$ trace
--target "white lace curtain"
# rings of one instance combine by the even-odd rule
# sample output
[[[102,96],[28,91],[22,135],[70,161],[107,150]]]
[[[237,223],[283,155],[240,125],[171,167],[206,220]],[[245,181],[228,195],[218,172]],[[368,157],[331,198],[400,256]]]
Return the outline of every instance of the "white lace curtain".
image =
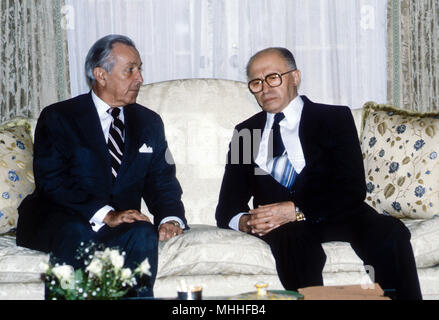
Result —
[[[67,0],[62,12],[68,36],[71,89],[72,96],[88,91],[83,69],[85,56],[91,45],[99,38],[110,33],[125,34],[134,40],[141,54],[144,65],[143,77],[146,83],[175,79],[208,77],[246,81],[245,66],[250,56],[258,50],[270,46],[285,46],[295,54],[298,66],[302,73],[301,94],[306,94],[313,100],[329,103],[346,104],[358,109],[367,101],[373,100],[382,103],[386,103],[386,1],[382,0],[305,0],[109,0]]]

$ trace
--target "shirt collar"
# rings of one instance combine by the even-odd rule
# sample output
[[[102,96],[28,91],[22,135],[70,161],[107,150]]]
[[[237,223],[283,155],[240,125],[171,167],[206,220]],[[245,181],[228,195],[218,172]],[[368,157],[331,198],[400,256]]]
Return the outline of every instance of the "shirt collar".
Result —
[[[94,103],[98,113],[99,118],[104,118],[108,116],[112,116],[106,111],[111,108],[110,106],[95,94],[93,90],[91,90],[92,99]],[[123,112],[121,112],[119,116],[119,119],[122,115],[123,117]],[[122,111],[123,110],[122,107],[117,107],[122,109],[120,110]]]
[[[286,118],[279,123],[283,125],[285,123],[287,127],[291,128],[291,129],[295,127],[299,122],[304,104],[304,102],[302,98],[298,95],[282,110]],[[272,123],[275,114],[271,113],[267,113],[268,120]]]

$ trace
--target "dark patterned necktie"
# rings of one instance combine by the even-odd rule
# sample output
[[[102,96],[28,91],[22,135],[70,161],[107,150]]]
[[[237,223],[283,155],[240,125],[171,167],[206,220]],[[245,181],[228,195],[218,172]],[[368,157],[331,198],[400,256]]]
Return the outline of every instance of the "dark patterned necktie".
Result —
[[[279,123],[285,118],[285,115],[282,112],[275,114],[274,119],[273,126],[272,124],[273,146],[273,159],[282,155],[285,149],[285,147],[282,140],[280,131],[280,127]]]
[[[118,108],[110,108],[107,112],[111,114],[113,118],[110,128],[109,133],[108,140],[107,145],[108,143],[109,150],[111,157],[111,162],[113,181],[116,179],[118,171],[120,167],[123,154],[124,144],[124,123],[119,119],[120,109]]]
[[[288,158],[288,154],[283,152],[285,152],[285,147],[281,136],[279,123],[285,118],[284,114],[282,112],[275,115],[273,124],[271,132],[273,141],[273,158],[268,161],[269,165],[271,174],[275,180],[276,180],[285,187],[290,190],[298,174],[297,173]]]

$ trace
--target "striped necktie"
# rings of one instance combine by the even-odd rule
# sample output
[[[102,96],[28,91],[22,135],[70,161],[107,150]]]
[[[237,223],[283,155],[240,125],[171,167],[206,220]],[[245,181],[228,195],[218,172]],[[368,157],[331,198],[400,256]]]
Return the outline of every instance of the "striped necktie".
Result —
[[[288,155],[285,149],[280,132],[280,127],[279,123],[285,118],[284,114],[282,112],[275,115],[271,133],[269,133],[273,135],[272,139],[273,143],[273,158],[268,160],[268,167],[271,168],[270,171],[273,178],[281,184],[288,189],[292,189],[291,188],[298,174],[297,173],[288,158]]]
[[[119,119],[120,109],[115,107],[110,109],[106,111],[111,114],[113,118],[113,120],[110,127],[108,139],[108,146],[111,157],[111,162],[113,181],[116,179],[118,171],[120,167],[123,154],[124,144],[124,123]]]

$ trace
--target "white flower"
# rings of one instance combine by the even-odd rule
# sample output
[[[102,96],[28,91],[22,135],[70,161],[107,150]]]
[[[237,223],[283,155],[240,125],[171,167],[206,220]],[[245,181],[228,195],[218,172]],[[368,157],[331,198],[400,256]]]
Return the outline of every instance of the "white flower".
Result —
[[[87,267],[86,270],[92,274],[93,275],[97,275],[98,277],[101,273],[103,268],[103,264],[101,260],[95,257]]]
[[[107,260],[109,260],[116,270],[118,270],[122,268],[124,264],[124,258],[119,252],[116,248],[112,250],[108,248],[106,248],[104,252],[102,254],[102,259]]]
[[[127,280],[131,277],[132,273],[130,269],[129,268],[125,268],[123,269],[122,270],[121,275],[122,279]]]
[[[68,265],[60,265],[62,266],[57,266],[52,269],[52,271],[57,278],[61,280],[63,279],[68,280],[70,280],[74,278],[74,270],[72,266]]]
[[[118,250],[112,250],[110,253],[110,259],[112,264],[117,270],[122,268],[124,264],[124,257],[120,254]]]
[[[60,285],[62,289],[67,290],[73,290],[75,288],[75,284],[73,280],[74,279],[61,279],[60,281]]]
[[[139,269],[140,272],[142,273],[140,274],[151,275],[150,269],[150,265],[148,259],[146,259],[140,264]]]
[[[57,278],[58,278],[60,282],[61,288],[66,289],[73,289],[74,285],[74,270],[72,266],[68,265],[63,265],[52,268],[52,271]]]

